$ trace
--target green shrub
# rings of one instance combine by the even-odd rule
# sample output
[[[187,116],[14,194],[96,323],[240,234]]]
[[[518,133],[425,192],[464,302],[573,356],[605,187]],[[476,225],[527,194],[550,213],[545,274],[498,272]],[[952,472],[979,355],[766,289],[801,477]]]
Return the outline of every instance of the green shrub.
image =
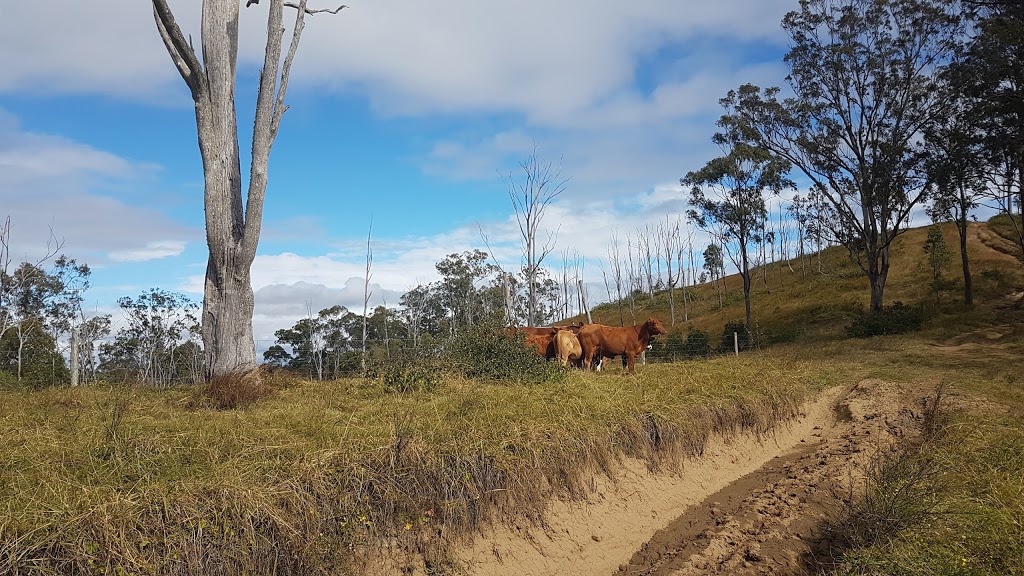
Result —
[[[687,333],[684,349],[685,356],[689,358],[701,358],[711,356],[710,338],[707,332],[699,329],[692,329]]]
[[[677,331],[673,331],[666,335],[659,337],[653,341],[651,350],[648,351],[647,358],[668,361],[674,361],[680,359],[685,356],[685,340],[681,332]]]
[[[739,350],[749,350],[751,347],[751,338],[744,322],[739,320],[735,320],[726,322],[720,344],[720,351],[724,353],[734,352],[734,333],[738,336]]]
[[[430,351],[408,349],[397,351],[387,358],[375,358],[367,365],[367,377],[378,381],[382,386],[385,392],[394,393],[425,392],[436,390],[444,379],[449,370],[445,369],[445,364]]]
[[[925,319],[923,308],[909,306],[897,300],[890,306],[884,307],[880,313],[874,314],[862,308],[854,317],[852,324],[847,327],[847,333],[849,337],[862,338],[890,334],[900,334],[915,331],[920,329]]]
[[[536,384],[550,382],[560,382],[564,377],[564,372],[556,362],[550,362],[525,346],[521,335],[509,335],[503,328],[485,327],[477,327],[470,329],[466,329],[450,340],[443,348],[441,358],[466,377],[524,384]]]

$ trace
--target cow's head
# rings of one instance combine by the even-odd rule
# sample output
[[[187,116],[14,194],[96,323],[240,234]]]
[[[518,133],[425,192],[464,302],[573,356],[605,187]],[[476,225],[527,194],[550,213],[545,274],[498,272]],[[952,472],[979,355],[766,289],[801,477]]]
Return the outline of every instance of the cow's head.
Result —
[[[659,335],[666,334],[667,331],[660,320],[652,316],[649,320],[644,323],[644,327],[649,335],[652,337]]]

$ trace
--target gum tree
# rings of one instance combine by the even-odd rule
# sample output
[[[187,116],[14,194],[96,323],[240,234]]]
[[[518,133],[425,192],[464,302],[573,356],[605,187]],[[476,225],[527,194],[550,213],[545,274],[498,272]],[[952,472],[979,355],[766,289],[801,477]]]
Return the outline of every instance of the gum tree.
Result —
[[[755,127],[759,144],[789,161],[810,181],[812,192],[824,199],[828,210],[824,221],[835,239],[844,245],[870,281],[870,311],[880,313],[889,267],[889,247],[907,228],[912,209],[924,198],[926,178],[921,142],[928,127],[948,112],[949,101],[938,87],[939,76],[957,44],[962,28],[957,7],[948,0],[801,0],[800,9],[786,15],[782,24],[793,44],[785,59],[790,71],[788,81],[795,96],[780,100],[778,87],[765,90],[747,84],[728,96],[737,104],[733,123]]]
[[[292,63],[299,43],[306,15],[321,12],[337,13],[343,6],[333,10],[314,10],[307,8],[307,0],[296,3],[270,0],[264,61],[260,76],[253,132],[248,186],[243,200],[235,97],[240,3],[236,0],[204,0],[202,4],[201,49],[199,56],[179,27],[166,0],[152,0],[156,27],[172,60],[191,93],[194,102],[199,145],[204,170],[206,231],[209,254],[205,280],[202,320],[202,329],[207,377],[257,367],[252,325],[254,299],[250,278],[250,269],[255,256],[260,234],[270,152],[286,107],[284,103]],[[282,66],[284,6],[296,9],[296,15],[290,43]]]

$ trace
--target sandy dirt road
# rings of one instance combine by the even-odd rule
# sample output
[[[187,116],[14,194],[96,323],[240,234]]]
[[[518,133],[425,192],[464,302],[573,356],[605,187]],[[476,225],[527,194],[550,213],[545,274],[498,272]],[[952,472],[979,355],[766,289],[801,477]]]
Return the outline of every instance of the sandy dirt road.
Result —
[[[830,560],[834,545],[825,526],[843,513],[844,501],[860,490],[866,467],[894,442],[919,433],[927,404],[935,389],[926,386],[904,387],[878,380],[864,380],[837,401],[833,420],[820,426],[813,435],[813,440],[778,456],[754,472],[732,482],[669,524],[643,545],[619,570],[619,574],[673,576],[704,574],[800,574]]]
[[[806,406],[802,416],[765,441],[743,437],[714,442],[700,459],[686,465],[680,474],[651,475],[640,463],[626,464],[615,482],[595,478],[590,503],[555,503],[542,527],[502,527],[485,534],[460,556],[463,571],[471,575],[617,574],[640,575],[741,574],[798,574],[828,555],[830,543],[822,531],[823,523],[841,512],[843,499],[848,497],[879,450],[920,428],[926,400],[935,390],[922,385],[912,389],[879,380],[865,380],[852,387],[828,390],[819,400]]]

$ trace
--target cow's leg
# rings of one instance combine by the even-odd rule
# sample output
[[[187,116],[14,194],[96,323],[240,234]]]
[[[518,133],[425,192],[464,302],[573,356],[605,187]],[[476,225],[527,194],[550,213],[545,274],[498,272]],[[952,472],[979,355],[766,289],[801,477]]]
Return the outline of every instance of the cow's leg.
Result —
[[[635,355],[627,353],[624,359],[624,369],[628,369],[628,372],[631,374],[635,373]]]

